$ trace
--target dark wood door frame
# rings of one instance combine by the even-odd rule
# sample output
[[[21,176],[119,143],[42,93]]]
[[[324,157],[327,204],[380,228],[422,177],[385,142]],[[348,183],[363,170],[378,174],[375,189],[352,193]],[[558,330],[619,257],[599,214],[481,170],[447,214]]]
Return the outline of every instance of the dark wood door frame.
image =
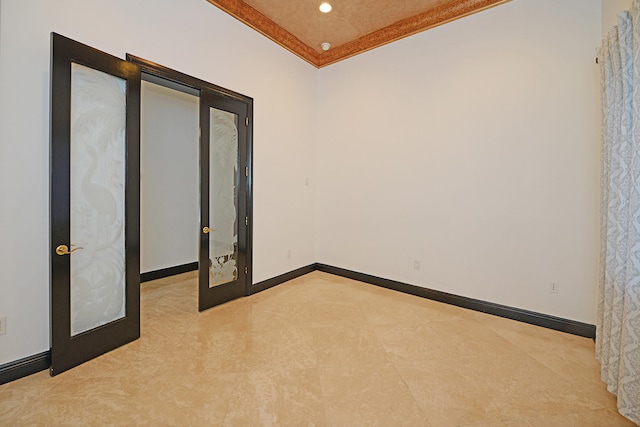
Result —
[[[246,227],[246,247],[241,248],[246,252],[246,260],[247,272],[245,276],[245,295],[250,295],[252,291],[252,275],[253,209],[252,187],[253,167],[253,99],[244,95],[183,73],[131,54],[126,54],[126,60],[139,66],[142,73],[142,80],[157,84],[162,86],[200,97],[200,92],[209,92],[232,101],[239,101],[246,105],[246,113],[250,124],[246,129],[247,134],[246,163],[248,170],[245,188],[246,198],[243,202],[246,206],[246,215],[250,218]]]
[[[247,233],[249,226],[249,215],[246,208],[246,181],[249,177],[248,168],[246,164],[247,132],[249,125],[246,104],[235,99],[229,98],[207,90],[202,90],[200,97],[200,127],[201,131],[200,146],[200,193],[201,198],[200,209],[201,226],[213,228],[210,233],[200,232],[199,261],[199,294],[198,303],[200,311],[222,304],[242,296],[248,295],[247,288],[249,267],[246,258],[248,240]],[[236,135],[237,153],[235,178],[236,184],[235,194],[239,197],[234,201],[236,214],[237,245],[233,255],[236,271],[235,279],[227,277],[223,283],[210,287],[210,266],[214,258],[211,253],[210,239],[216,231],[215,215],[211,216],[211,209],[216,203],[210,186],[214,165],[210,150],[220,141],[215,141],[212,132],[215,127],[211,120],[211,109],[232,114],[236,119]]]
[[[51,375],[56,375],[138,338],[140,334],[139,289],[139,151],[140,73],[139,67],[108,54],[55,33],[51,33],[50,195],[51,201],[50,211],[51,321]],[[125,316],[75,335],[71,331],[71,271],[70,252],[57,254],[58,245],[70,245],[71,225],[71,108],[72,62],[122,79],[127,82],[126,97],[126,168],[124,190],[125,220],[124,231],[125,247]]]

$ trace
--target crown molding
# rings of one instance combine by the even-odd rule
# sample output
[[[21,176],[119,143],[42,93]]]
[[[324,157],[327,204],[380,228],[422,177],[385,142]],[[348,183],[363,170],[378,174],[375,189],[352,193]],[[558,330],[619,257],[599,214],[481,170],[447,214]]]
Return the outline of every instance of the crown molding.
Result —
[[[328,51],[320,53],[310,47],[266,16],[241,0],[207,0],[208,2],[224,11],[293,53],[317,68],[321,68],[381,46],[418,33],[484,10],[506,3],[511,0],[454,0],[420,14],[410,17],[341,45],[333,47]]]

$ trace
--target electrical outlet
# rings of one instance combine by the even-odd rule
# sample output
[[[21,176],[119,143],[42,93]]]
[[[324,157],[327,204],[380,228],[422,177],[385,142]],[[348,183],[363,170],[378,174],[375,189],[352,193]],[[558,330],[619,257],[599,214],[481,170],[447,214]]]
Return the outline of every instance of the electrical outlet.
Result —
[[[288,250],[287,253],[287,259],[291,259],[291,250]]]
[[[6,334],[6,316],[0,316],[0,335],[2,335]]]
[[[421,265],[419,264],[421,264],[419,260],[414,260],[413,263],[413,269],[416,270],[420,270]]]
[[[550,293],[557,294],[559,293],[559,282],[550,282]]]

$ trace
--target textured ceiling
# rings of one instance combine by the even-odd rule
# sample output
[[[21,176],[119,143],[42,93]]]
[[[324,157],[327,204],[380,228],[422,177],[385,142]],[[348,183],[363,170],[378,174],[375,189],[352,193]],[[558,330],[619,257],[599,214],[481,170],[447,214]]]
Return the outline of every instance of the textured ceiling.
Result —
[[[325,0],[207,0],[307,61],[317,67],[322,67],[396,40],[509,1],[510,0],[327,0],[334,8],[329,14],[320,13],[318,7]],[[331,42],[331,50],[323,51],[320,45],[324,42]]]

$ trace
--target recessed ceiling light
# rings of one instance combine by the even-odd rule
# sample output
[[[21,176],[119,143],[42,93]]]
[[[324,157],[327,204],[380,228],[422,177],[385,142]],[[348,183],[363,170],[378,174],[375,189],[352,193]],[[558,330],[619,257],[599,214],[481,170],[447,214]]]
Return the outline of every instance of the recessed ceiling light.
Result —
[[[331,44],[328,42],[323,42],[322,44],[321,42],[321,47],[324,51],[328,51],[331,47]]]
[[[332,6],[328,3],[325,2],[320,5],[319,8],[321,12],[326,13],[330,12],[332,10]]]

